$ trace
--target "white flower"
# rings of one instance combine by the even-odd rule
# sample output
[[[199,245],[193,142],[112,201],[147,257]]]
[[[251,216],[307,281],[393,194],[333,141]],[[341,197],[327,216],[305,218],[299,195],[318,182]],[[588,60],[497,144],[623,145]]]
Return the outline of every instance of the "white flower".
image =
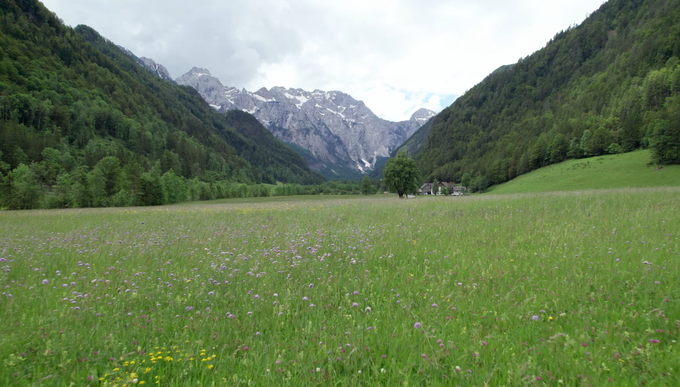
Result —
[[[383,373],[385,373],[386,372],[384,368],[382,368],[380,372]]]

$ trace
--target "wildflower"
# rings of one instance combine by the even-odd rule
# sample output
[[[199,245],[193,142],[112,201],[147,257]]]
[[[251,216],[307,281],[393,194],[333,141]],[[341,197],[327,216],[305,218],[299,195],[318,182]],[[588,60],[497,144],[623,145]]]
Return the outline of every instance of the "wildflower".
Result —
[[[422,356],[423,358],[427,358],[427,355],[423,353]]]
[[[214,367],[212,364],[207,367],[209,370],[213,368]]]
[[[309,289],[312,289],[314,285],[312,284],[310,284],[309,287]]]
[[[436,307],[435,308],[439,306],[435,303],[434,304],[433,302],[432,307]]]
[[[249,347],[245,346],[243,348],[244,351],[248,351],[249,349]]]
[[[536,321],[539,320],[539,316],[535,315],[533,317],[532,315],[532,320]]]
[[[354,302],[352,305],[352,307],[358,307],[358,303]]]
[[[414,328],[419,329],[421,328],[421,323],[419,322],[417,322],[414,324]]]

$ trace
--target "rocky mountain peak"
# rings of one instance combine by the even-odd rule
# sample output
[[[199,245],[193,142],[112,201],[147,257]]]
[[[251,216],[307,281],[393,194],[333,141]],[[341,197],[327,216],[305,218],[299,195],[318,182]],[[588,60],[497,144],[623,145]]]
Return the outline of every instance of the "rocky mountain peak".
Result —
[[[377,117],[364,103],[341,91],[325,91],[316,89],[312,92],[297,88],[274,87],[270,89],[262,88],[254,92],[225,86],[206,69],[194,67],[187,73],[176,79],[177,84],[194,87],[212,107],[220,111],[241,110],[252,114],[278,138],[285,142],[297,145],[310,153],[305,156],[312,168],[320,171],[329,178],[365,173],[373,168],[380,157],[389,157],[390,152],[407,140],[411,135],[435,113],[426,109],[419,109],[408,121],[392,122]]]
[[[428,109],[422,108],[421,108],[412,114],[410,121],[416,121],[421,123],[421,125],[422,125],[430,119],[436,115],[436,113]]]
[[[163,66],[157,63],[153,60],[149,58],[143,57],[138,58],[145,64],[145,67],[163,79],[174,83],[174,81],[167,69]]]

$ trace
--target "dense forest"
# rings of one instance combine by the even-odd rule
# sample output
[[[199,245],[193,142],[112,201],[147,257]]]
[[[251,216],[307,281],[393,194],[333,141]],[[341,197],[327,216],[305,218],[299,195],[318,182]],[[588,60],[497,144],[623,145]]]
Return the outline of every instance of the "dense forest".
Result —
[[[120,205],[153,205],[201,197],[216,197],[227,195],[225,187],[264,183],[319,184],[326,179],[310,169],[302,157],[277,139],[251,116],[238,112],[223,115],[213,111],[193,88],[177,86],[162,80],[142,67],[115,45],[87,26],[67,27],[37,0],[0,0],[0,201],[0,208],[77,207]],[[177,187],[188,187],[182,196],[171,190]]]
[[[610,0],[578,26],[559,33],[542,49],[511,66],[503,66],[455,101],[453,105],[434,118],[425,143],[415,158],[425,180],[460,181],[466,173],[472,176],[472,188],[479,191],[535,169],[570,158],[588,157],[632,151],[639,148],[652,148],[653,162],[659,164],[680,163],[680,5],[680,0]],[[410,153],[419,147],[418,141],[411,143]]]

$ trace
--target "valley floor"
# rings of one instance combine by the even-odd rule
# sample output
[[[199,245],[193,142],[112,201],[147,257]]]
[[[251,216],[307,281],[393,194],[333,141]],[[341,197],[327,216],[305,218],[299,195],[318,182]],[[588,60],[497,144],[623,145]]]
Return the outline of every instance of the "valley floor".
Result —
[[[679,188],[647,188],[512,195],[488,195],[400,200],[390,195],[312,200],[236,202],[150,208],[96,209],[0,212],[0,305],[4,320],[0,327],[0,386],[246,385],[297,386],[309,385],[578,386],[680,386],[678,370],[680,325]]]

